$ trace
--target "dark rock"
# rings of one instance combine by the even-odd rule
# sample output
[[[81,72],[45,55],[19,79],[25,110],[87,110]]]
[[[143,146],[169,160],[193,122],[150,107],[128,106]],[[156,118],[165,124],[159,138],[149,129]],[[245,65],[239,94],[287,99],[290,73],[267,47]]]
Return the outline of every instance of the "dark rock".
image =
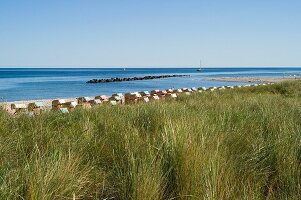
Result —
[[[119,77],[113,78],[114,77],[107,79],[92,79],[86,82],[87,83],[101,83],[118,82],[130,81],[137,80],[144,80],[159,79],[166,78],[183,77],[188,77],[191,75],[163,75],[159,76],[150,76],[138,77],[122,78],[117,78]]]

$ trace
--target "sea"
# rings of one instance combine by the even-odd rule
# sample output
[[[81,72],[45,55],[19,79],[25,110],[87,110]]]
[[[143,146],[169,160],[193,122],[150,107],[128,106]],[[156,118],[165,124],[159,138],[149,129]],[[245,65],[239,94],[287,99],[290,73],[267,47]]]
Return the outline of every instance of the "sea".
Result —
[[[300,76],[301,72],[301,68],[293,68],[289,67],[277,68],[270,68],[203,68],[200,72],[195,68],[105,68],[0,68],[0,101],[5,102],[23,100],[52,99],[59,98],[71,98],[85,96],[110,95],[114,93],[122,93],[149,90],[160,89],[191,87],[204,87],[230,85],[237,85],[250,84],[245,82],[232,82],[210,81],[206,78],[222,77],[245,76],[291,76],[295,75]],[[91,79],[97,79],[122,77],[140,77],[152,75],[175,75],[173,74],[190,75],[189,77],[181,77],[161,79],[121,82],[117,82],[93,84],[85,83]]]

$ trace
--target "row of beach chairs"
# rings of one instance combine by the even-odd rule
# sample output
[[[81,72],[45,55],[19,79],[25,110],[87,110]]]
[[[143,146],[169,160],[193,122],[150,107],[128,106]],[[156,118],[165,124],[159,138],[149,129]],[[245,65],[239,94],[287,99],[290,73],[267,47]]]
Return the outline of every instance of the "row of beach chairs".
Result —
[[[210,91],[228,89],[244,87],[250,87],[252,86],[267,85],[263,83],[263,84],[244,85],[232,86],[211,87],[207,88],[203,87],[195,88],[197,87],[176,89],[158,90],[146,91],[127,93],[123,95],[122,93],[116,93],[109,97],[105,95],[95,96],[94,98],[86,97],[80,97],[75,101],[68,101],[64,99],[57,99],[52,101],[51,105],[46,105],[41,102],[34,102],[27,104],[11,104],[11,110],[14,111],[14,114],[22,112],[28,113],[32,115],[37,115],[44,111],[53,110],[58,111],[63,113],[67,113],[71,112],[80,107],[86,109],[99,105],[106,104],[114,106],[120,104],[134,104],[140,102],[148,102],[168,98],[177,98],[181,94],[190,95],[196,92]]]

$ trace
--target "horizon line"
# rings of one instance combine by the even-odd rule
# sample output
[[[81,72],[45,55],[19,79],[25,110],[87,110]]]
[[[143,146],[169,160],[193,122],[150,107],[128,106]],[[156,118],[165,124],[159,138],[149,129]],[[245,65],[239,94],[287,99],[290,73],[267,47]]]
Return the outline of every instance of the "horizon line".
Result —
[[[169,67],[159,66],[153,66],[155,67],[147,66],[142,67],[138,66],[131,66],[127,67],[115,66],[0,66],[0,68],[25,68],[23,69],[30,68],[38,68],[43,69],[43,68],[47,69],[51,68],[55,69],[64,68],[84,68],[91,69],[91,68],[95,69],[99,69],[104,68],[104,69],[111,68],[121,69],[123,68],[128,69],[132,69],[139,68],[139,69],[143,68],[147,69],[156,68],[198,68],[200,67],[188,66],[176,66],[172,67],[168,66]],[[300,66],[221,66],[205,67],[201,67],[205,69],[212,68],[301,68],[301,64]]]

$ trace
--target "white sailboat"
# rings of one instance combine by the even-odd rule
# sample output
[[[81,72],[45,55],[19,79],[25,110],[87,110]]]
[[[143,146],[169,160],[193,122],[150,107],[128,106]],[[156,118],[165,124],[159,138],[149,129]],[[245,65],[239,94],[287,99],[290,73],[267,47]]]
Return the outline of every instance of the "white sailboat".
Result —
[[[200,59],[200,65],[198,69],[197,70],[197,71],[201,71],[202,69],[202,61]]]

